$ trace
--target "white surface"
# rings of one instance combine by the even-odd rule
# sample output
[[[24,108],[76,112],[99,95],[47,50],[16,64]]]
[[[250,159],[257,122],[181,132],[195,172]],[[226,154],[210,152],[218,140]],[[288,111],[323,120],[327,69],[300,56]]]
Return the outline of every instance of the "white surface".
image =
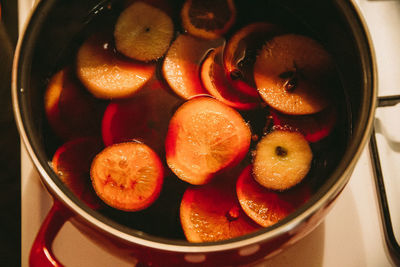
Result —
[[[368,149],[366,148],[361,157],[348,184],[335,205],[322,224],[308,236],[287,250],[267,261],[256,266],[336,266],[392,266],[386,250],[381,225],[377,200]],[[400,27],[400,1],[375,1],[357,0],[367,19],[377,52],[378,70],[380,78],[379,85],[380,95],[395,94],[400,94]],[[22,198],[21,202],[22,220],[21,226],[22,244],[21,258],[23,266],[28,266],[28,258],[31,245],[39,227],[51,206],[51,199],[42,186],[39,178],[23,148],[22,157],[21,188]],[[399,125],[400,107],[378,110],[377,116],[384,126],[380,132],[389,134],[384,135],[380,133],[377,136],[383,160],[384,175],[390,179],[387,186],[394,224],[400,230],[400,213],[395,211],[400,211],[400,183],[398,178],[400,153],[399,132],[395,130]],[[134,264],[115,257],[106,253],[99,247],[77,231],[71,224],[67,223],[61,230],[53,245],[56,256],[67,266],[133,266]],[[19,0],[20,7],[31,7],[31,0]],[[389,109],[396,110],[390,113]],[[384,123],[389,120],[389,124]]]
[[[351,179],[335,205],[322,224],[308,236],[277,256],[257,266],[293,266],[306,267],[366,266],[392,266],[386,253],[384,241],[382,236],[374,184],[371,174],[371,168],[368,151],[365,150],[358,163]],[[71,224],[67,223],[61,230],[55,241],[53,246],[55,254],[65,266],[84,266],[88,267],[103,266],[133,266],[133,264],[112,256],[106,253],[89,239],[79,233]],[[27,266],[27,257],[36,232],[51,205],[50,198],[43,189],[36,172],[28,167],[24,169],[23,177],[29,177],[23,184],[26,194],[23,198],[22,209],[22,233],[23,239],[22,266]],[[23,158],[25,164],[29,159]]]

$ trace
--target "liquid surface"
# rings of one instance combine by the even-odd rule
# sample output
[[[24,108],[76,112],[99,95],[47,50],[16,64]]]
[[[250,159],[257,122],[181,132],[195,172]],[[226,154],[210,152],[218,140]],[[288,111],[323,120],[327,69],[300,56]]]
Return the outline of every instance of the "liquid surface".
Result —
[[[103,215],[118,223],[133,229],[141,231],[154,236],[172,239],[185,240],[179,219],[179,206],[184,192],[188,184],[182,181],[169,171],[166,175],[160,196],[152,206],[145,210],[137,212],[123,212],[107,206],[98,211]],[[308,184],[314,192],[325,182],[341,157],[345,148],[348,132],[347,114],[344,91],[338,78],[334,85],[336,90],[333,99],[337,108],[337,121],[335,127],[328,137],[319,142],[311,143],[313,158],[311,169],[303,183]],[[264,21],[278,25],[293,33],[303,34],[319,40],[315,30],[301,20],[300,15],[294,14],[290,8],[290,1],[236,1],[237,11],[236,21],[232,28],[224,37],[227,39],[240,28],[252,22]],[[63,67],[73,64],[77,50],[84,40],[97,29],[104,27],[104,32],[112,32],[112,27],[124,6],[122,1],[110,1],[106,8],[97,13],[92,11],[89,21],[71,42],[63,48],[59,58],[54,59],[54,68],[48,71],[52,74]],[[253,137],[248,154],[241,164],[243,166],[250,164],[252,155],[258,141],[269,129],[271,122],[269,116],[269,107],[260,107],[249,111],[240,111],[240,113],[251,128]],[[164,58],[160,58],[156,62],[155,80],[161,83],[165,91],[176,105],[157,107],[152,108],[163,109],[165,116],[164,124],[174,112],[177,107],[185,101],[173,92],[164,78],[161,70]],[[51,158],[55,151],[63,142],[55,136],[48,124],[44,124],[43,129],[47,154]],[[169,1],[173,14],[178,14],[184,1]],[[175,28],[175,37],[184,32],[180,25],[179,16],[172,16]],[[99,109],[104,110],[109,101],[96,99]]]

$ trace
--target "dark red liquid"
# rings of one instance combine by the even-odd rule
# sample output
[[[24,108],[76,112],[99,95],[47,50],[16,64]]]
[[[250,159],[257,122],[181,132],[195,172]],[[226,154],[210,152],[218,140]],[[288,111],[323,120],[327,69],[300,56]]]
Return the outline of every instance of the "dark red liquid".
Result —
[[[167,171],[160,197],[152,206],[145,210],[137,212],[123,212],[105,205],[98,212],[114,221],[130,228],[160,237],[185,240],[179,221],[179,206],[184,190],[189,185],[177,178],[171,171]],[[337,76],[334,81],[335,93],[332,98],[337,109],[337,118],[335,126],[329,136],[316,143],[312,143],[311,147],[314,155],[311,170],[303,181],[303,185],[308,186],[315,192],[324,183],[336,166],[344,151],[349,133],[348,119],[350,115],[347,106],[345,93]],[[228,39],[235,31],[252,22],[264,21],[276,24],[284,28],[289,32],[307,35],[318,40],[323,40],[324,36],[320,36],[318,30],[310,28],[290,8],[280,1],[261,1],[235,1],[238,12],[236,22],[232,28],[224,37]],[[109,8],[102,9],[96,15],[90,16],[87,24],[71,43],[66,45],[65,49],[60,53],[60,57],[55,60],[53,69],[49,71],[50,75],[69,65],[74,65],[74,61],[77,50],[83,41],[91,34],[99,29],[112,32],[112,26],[122,9],[122,1],[110,1]],[[146,144],[146,138],[154,137],[148,134],[146,127],[153,127],[162,140],[163,131],[157,131],[158,124],[166,125],[177,107],[185,101],[174,94],[165,81],[161,73],[163,58],[157,61],[156,79],[161,85],[157,90],[164,90],[163,93],[168,95],[167,100],[176,103],[172,105],[147,106],[146,109],[159,109],[156,113],[165,113],[164,117],[155,126],[153,121],[143,121],[144,129],[140,135],[142,140]],[[251,163],[251,154],[257,142],[272,126],[270,119],[270,107],[262,107],[248,111],[240,111],[244,119],[249,123],[254,137],[248,154],[242,163],[243,167]],[[45,135],[47,153],[50,159],[57,148],[64,142],[53,133],[49,126],[45,123],[43,131]],[[183,32],[178,14],[183,1],[169,1],[171,8],[176,31],[176,35]],[[110,101],[94,99],[100,110],[104,111]],[[159,144],[157,151],[162,151],[163,144]],[[161,159],[165,162],[165,155],[159,155]],[[97,135],[101,136],[100,130]]]

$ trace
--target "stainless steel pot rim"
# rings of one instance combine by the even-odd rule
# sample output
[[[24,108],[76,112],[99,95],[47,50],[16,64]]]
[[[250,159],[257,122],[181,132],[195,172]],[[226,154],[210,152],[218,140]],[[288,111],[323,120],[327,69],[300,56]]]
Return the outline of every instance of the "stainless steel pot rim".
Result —
[[[367,42],[371,64],[371,84],[372,88],[371,103],[368,108],[368,115],[365,121],[365,127],[357,144],[352,144],[355,148],[352,154],[347,153],[331,177],[338,177],[333,185],[318,199],[315,202],[311,200],[307,205],[270,229],[261,230],[256,233],[226,241],[211,243],[196,244],[184,242],[164,242],[141,237],[139,234],[134,235],[118,229],[110,224],[103,222],[91,214],[84,208],[78,205],[77,201],[73,201],[54,181],[42,166],[38,157],[29,140],[29,136],[26,130],[20,111],[19,94],[24,94],[24,88],[18,88],[19,68],[24,41],[27,37],[27,33],[28,23],[25,24],[22,36],[18,41],[13,64],[12,83],[12,99],[15,119],[23,143],[34,165],[38,171],[42,180],[52,194],[56,196],[62,203],[90,225],[115,237],[124,241],[160,250],[187,253],[202,253],[213,252],[236,249],[268,241],[286,233],[290,233],[327,204],[334,200],[347,183],[351,173],[367,142],[372,128],[377,98],[377,79],[376,60],[371,38],[366,24],[360,11],[353,1],[347,1],[353,10],[355,17],[360,23]],[[37,3],[30,14],[28,22],[36,11],[38,4],[46,1],[42,0]],[[345,0],[339,0],[344,3]]]

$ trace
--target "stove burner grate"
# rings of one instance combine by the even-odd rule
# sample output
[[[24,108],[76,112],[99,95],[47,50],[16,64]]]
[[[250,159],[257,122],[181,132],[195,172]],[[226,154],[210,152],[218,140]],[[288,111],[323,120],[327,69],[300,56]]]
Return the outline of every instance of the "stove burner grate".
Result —
[[[382,170],[380,160],[377,143],[375,135],[375,130],[373,130],[370,140],[370,154],[373,165],[373,168],[375,179],[379,205],[381,217],[385,238],[390,254],[393,260],[396,265],[400,265],[400,246],[396,239],[393,228],[389,207],[387,196],[385,188],[384,179]],[[400,103],[400,95],[394,95],[392,96],[382,96],[378,98],[378,108],[381,107],[395,106],[395,105]]]

